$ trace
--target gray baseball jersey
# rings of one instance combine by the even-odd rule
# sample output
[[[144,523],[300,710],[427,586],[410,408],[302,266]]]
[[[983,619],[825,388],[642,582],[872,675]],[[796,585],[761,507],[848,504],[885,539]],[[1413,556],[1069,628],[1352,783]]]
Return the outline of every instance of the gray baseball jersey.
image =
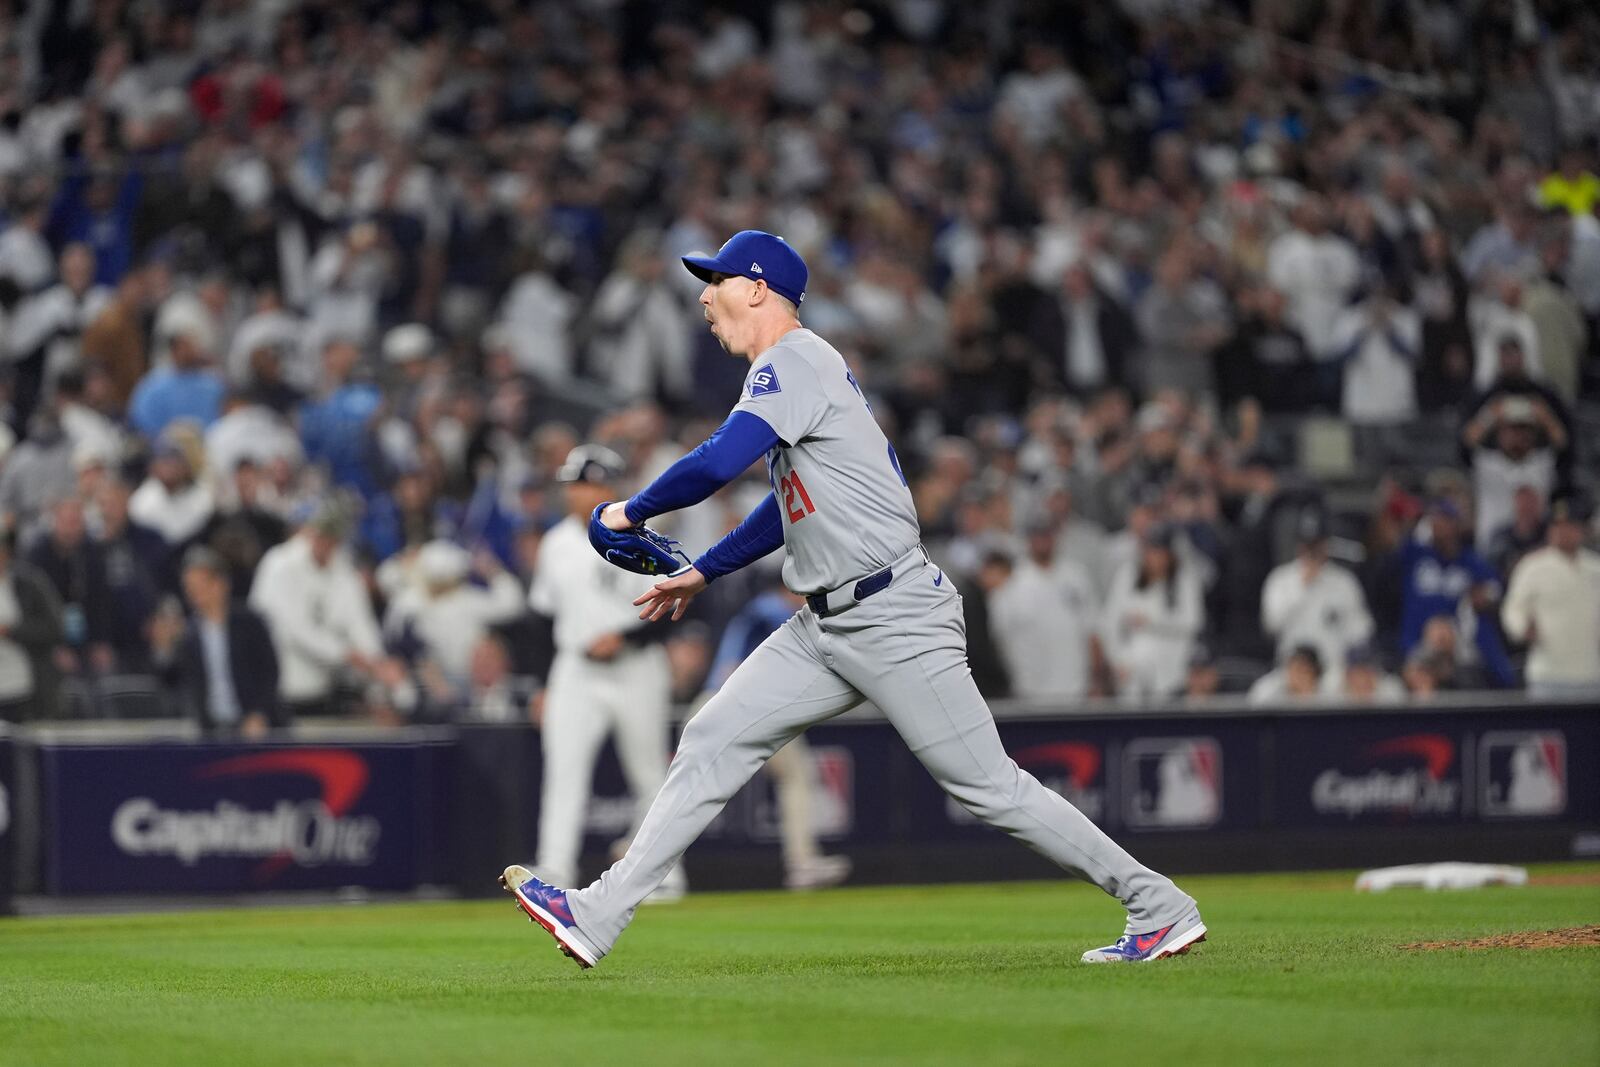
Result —
[[[798,327],[753,362],[736,409],[757,415],[771,426],[782,442],[767,455],[769,477],[785,523],[784,580],[789,589],[802,595],[830,591],[883,569],[915,547],[921,537],[913,500],[894,449],[880,429],[840,353],[812,331]]]

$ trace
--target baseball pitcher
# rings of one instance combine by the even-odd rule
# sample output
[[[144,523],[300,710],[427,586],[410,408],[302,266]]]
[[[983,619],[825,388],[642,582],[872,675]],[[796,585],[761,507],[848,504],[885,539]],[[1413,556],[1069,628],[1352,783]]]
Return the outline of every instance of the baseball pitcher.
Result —
[[[1113,895],[1127,909],[1125,932],[1114,944],[1085,952],[1084,962],[1143,962],[1182,953],[1206,935],[1196,902],[1165,877],[1141,865],[1060,795],[1046,788],[1009,758],[968,667],[960,598],[950,579],[923,550],[913,500],[894,450],[876,423],[840,353],[798,322],[808,272],[799,255],[777,236],[743,230],[712,256],[687,255],[684,265],[706,283],[700,299],[710,330],[728,352],[751,363],[739,403],[711,437],[631,499],[596,508],[589,535],[610,562],[665,577],[636,599],[641,619],[681,618],[687,604],[711,582],[783,546],[783,579],[807,604],[760,646],[686,725],[667,777],[623,858],[585,889],[548,885],[520,866],[507,867],[500,880],[522,909],[583,967],[592,967],[612,949],[634,913],[727,802],[774,752],[805,729],[870,699],[944,789],[974,815]],[[700,502],[764,456],[773,492],[742,523],[691,565],[676,544],[643,526],[647,519]]]

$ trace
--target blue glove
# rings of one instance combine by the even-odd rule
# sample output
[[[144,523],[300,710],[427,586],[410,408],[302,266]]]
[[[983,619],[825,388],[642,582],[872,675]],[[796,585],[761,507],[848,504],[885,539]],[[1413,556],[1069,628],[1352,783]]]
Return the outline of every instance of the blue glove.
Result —
[[[616,531],[604,526],[601,516],[608,503],[599,504],[592,515],[589,525],[589,540],[599,555],[608,562],[625,570],[647,575],[672,575],[689,567],[692,562],[678,541],[658,533],[641,524],[623,531]]]

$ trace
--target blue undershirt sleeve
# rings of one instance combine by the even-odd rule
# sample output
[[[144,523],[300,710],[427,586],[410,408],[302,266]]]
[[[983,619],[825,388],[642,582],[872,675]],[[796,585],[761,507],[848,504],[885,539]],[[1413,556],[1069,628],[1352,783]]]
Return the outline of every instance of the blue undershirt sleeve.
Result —
[[[693,565],[705,578],[708,584],[719,577],[736,571],[771,553],[784,544],[783,521],[775,494],[769,493],[759,505],[734,529],[697,559]]]
[[[630,522],[637,524],[656,516],[685,508],[704,500],[742,473],[780,441],[776,432],[762,417],[743,411],[735,411],[707,440],[675,463],[626,503],[625,513]]]

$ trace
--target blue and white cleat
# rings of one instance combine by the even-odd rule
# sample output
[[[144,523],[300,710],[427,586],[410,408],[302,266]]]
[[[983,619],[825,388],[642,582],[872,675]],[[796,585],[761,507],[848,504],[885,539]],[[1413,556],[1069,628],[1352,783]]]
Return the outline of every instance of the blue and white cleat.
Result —
[[[520,908],[529,919],[542,927],[555,938],[560,949],[583,969],[593,968],[601,957],[579,931],[563,890],[540,881],[525,867],[518,865],[506,867],[500,879],[501,886],[514,895]]]
[[[1186,954],[1192,946],[1206,940],[1206,929],[1197,910],[1193,910],[1173,924],[1145,933],[1123,935],[1112,945],[1087,951],[1080,959],[1085,963],[1128,963],[1151,962],[1165,957]]]

